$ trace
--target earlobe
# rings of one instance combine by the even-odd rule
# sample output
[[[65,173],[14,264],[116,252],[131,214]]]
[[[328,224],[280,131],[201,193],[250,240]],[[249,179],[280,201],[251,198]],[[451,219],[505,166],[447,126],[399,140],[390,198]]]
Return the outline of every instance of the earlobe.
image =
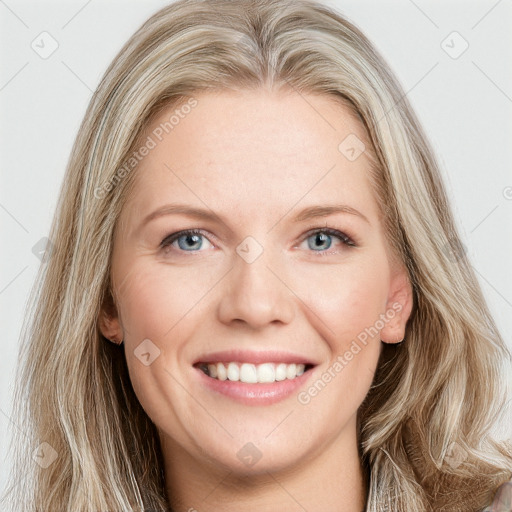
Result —
[[[396,344],[400,343],[404,340],[406,325],[411,313],[413,304],[413,293],[411,283],[407,273],[404,269],[392,278],[385,314],[387,321],[380,333],[381,341],[390,344]]]
[[[123,333],[116,308],[111,300],[104,304],[101,309],[98,318],[98,328],[103,336],[113,343],[120,344],[123,342]]]

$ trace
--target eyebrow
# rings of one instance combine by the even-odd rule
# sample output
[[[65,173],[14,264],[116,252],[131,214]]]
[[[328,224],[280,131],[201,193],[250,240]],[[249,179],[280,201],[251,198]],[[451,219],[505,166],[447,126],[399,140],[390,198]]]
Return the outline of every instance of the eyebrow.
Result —
[[[367,217],[362,213],[356,209],[347,205],[339,204],[334,205],[314,206],[306,208],[297,214],[293,219],[294,222],[298,222],[314,218],[328,216],[337,213],[345,213],[358,216],[369,224],[371,224]]]
[[[139,229],[154,219],[164,216],[174,214],[182,214],[202,220],[214,220],[218,222],[225,223],[220,216],[211,210],[194,207],[184,204],[167,204],[154,211],[144,218],[140,225]],[[324,217],[338,213],[343,213],[357,216],[369,224],[371,224],[367,217],[362,213],[356,209],[350,206],[342,204],[332,204],[334,205],[311,206],[302,210],[292,218],[292,222],[301,222],[315,218]]]

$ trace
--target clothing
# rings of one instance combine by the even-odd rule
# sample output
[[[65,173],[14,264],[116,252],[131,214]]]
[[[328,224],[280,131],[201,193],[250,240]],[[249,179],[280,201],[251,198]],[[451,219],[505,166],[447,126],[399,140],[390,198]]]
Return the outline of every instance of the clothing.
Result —
[[[512,512],[512,479],[511,479],[500,486],[496,492],[494,499],[491,505],[485,508],[482,512]]]

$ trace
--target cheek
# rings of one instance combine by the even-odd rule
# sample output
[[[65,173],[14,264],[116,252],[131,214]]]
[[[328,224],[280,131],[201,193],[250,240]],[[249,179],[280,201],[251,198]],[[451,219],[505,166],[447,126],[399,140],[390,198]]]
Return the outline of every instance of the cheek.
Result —
[[[149,263],[143,257],[132,265],[124,275],[119,274],[119,310],[122,326],[129,344],[146,338],[158,340],[163,340],[183,324],[183,320],[189,315],[193,315],[195,309],[199,309],[206,293],[213,287],[218,279],[212,269],[203,269],[199,271],[190,267],[179,267],[173,268],[164,264]]]
[[[140,257],[129,264],[119,265],[113,282],[117,283],[118,308],[124,335],[126,359],[131,382],[137,398],[154,423],[160,425],[178,424],[181,420],[186,424],[194,421],[187,409],[176,408],[176,404],[187,404],[187,391],[176,384],[176,379],[181,382],[178,362],[182,357],[186,342],[194,331],[192,324],[197,325],[201,313],[201,298],[205,292],[204,286],[210,284],[198,279],[198,273],[159,264],[144,257]]]
[[[357,264],[326,268],[324,272],[314,271],[315,279],[302,272],[301,277],[309,285],[299,290],[298,295],[308,297],[306,303],[314,313],[310,315],[310,321],[321,335],[329,349],[329,359],[316,370],[310,385],[299,394],[298,399],[308,417],[318,417],[324,419],[326,427],[332,435],[336,435],[339,428],[353,418],[371,387],[381,350],[379,322],[386,306],[388,289],[388,268],[385,261],[373,258],[365,262],[360,260]]]
[[[297,294],[318,318],[315,323],[320,329],[322,334],[336,352],[344,351],[347,344],[362,332],[376,325],[381,314],[385,312],[389,285],[389,270],[385,260],[381,258],[369,256],[343,265],[319,265],[313,269],[304,267],[301,272],[297,272],[294,288]]]

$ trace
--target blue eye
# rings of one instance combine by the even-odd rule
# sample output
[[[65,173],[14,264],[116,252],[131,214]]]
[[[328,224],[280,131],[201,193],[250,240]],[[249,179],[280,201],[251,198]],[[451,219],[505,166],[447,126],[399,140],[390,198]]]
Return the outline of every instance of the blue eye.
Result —
[[[206,239],[200,230],[185,230],[180,232],[170,235],[163,240],[160,245],[163,248],[173,244],[176,240],[178,243],[178,248],[186,252],[197,252],[197,250],[201,249],[203,244],[202,239]]]
[[[312,249],[315,252],[323,252],[331,248],[332,244],[332,238],[334,237],[341,241],[344,245],[351,246],[357,245],[345,234],[337,230],[329,228],[320,228],[308,234],[306,238],[308,242],[308,248]],[[309,242],[309,241],[314,236],[312,243]]]
[[[308,248],[317,253],[323,253],[331,248],[333,236],[347,246],[356,246],[352,239],[343,233],[337,230],[329,228],[320,228],[308,233],[305,240],[308,240]],[[177,242],[177,249],[186,252],[199,252],[203,247],[203,240],[208,240],[201,230],[195,229],[190,230],[185,230],[169,235],[161,242],[160,247],[165,248],[174,244]]]

